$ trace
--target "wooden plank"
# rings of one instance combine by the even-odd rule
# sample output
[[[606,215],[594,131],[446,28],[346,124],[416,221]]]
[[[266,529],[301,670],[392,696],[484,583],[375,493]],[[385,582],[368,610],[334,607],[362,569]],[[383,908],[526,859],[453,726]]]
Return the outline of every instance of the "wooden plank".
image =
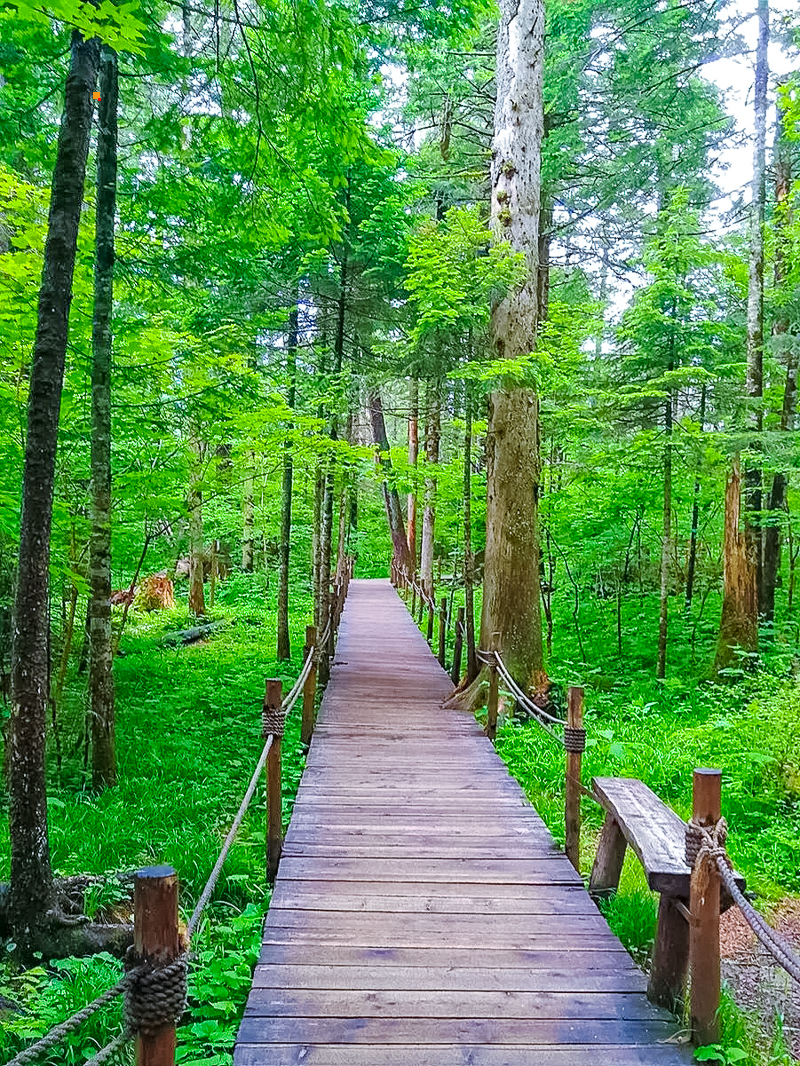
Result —
[[[479,967],[481,972],[496,969],[508,971],[538,969],[553,969],[567,961],[578,970],[598,970],[613,965],[619,970],[634,970],[639,973],[630,956],[617,940],[611,947],[592,941],[569,953],[568,961],[562,947],[501,949],[493,946],[481,946],[480,958],[476,960],[475,948],[429,948],[318,944],[312,952],[298,950],[298,946],[291,939],[285,943],[263,943],[258,962],[264,965],[295,963],[299,958],[312,958],[316,964],[332,967],[343,966],[378,966],[428,969],[438,966],[453,968]]]
[[[273,964],[256,966],[253,978],[253,988],[369,990],[454,991],[494,990],[501,992],[613,992],[628,993],[645,991],[645,978],[638,969],[619,970],[611,960],[608,969],[586,969],[573,967],[529,969],[492,968],[479,970],[463,967],[333,966],[300,964],[288,965]]]
[[[248,1000],[245,1017],[322,1019],[356,1017],[363,1019],[461,1019],[488,1018],[500,1020],[573,1021],[583,1024],[591,1020],[619,1020],[652,1021],[664,1020],[663,1012],[651,1004],[640,994],[571,991],[567,992],[507,990],[503,991],[373,990],[315,988],[311,990],[256,987]]]
[[[530,1046],[499,1044],[486,1045],[468,1044],[401,1044],[360,1046],[351,1044],[284,1044],[270,1043],[266,1060],[263,1044],[237,1044],[234,1055],[234,1066],[312,1066],[375,1066],[378,1062],[397,1066],[674,1066],[678,1063],[692,1063],[692,1052],[672,1045],[647,1044],[643,1045],[593,1045],[589,1061],[586,1048],[548,1045]]]
[[[412,883],[422,881],[444,881],[453,883],[548,884],[556,883],[580,884],[580,879],[566,859],[556,853],[549,857],[538,857],[525,860],[481,859],[438,859],[427,858],[417,863],[409,863],[401,859],[373,859],[323,858],[305,859],[287,856],[281,864],[281,875],[288,880],[366,880]]]
[[[562,914],[596,914],[593,906],[582,894],[573,899],[555,899],[551,893],[531,898],[498,899],[470,896],[374,895],[312,893],[304,892],[282,893],[270,903],[270,911],[287,909],[340,911],[352,913],[362,912],[461,914],[475,915],[477,907],[485,915],[499,914],[510,916],[529,913],[543,915]]]

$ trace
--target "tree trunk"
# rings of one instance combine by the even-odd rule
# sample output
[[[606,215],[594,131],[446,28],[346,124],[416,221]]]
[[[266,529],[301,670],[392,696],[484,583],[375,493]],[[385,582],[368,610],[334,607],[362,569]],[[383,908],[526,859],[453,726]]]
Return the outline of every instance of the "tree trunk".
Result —
[[[474,585],[474,557],[472,549],[471,489],[472,437],[472,397],[469,380],[466,383],[463,489],[464,529],[464,568],[465,614],[467,649],[467,682],[471,683],[478,675],[475,634]]]
[[[99,41],[84,41],[77,31],[72,35],[70,71],[66,82],[65,103],[57,149],[30,381],[12,652],[11,713],[8,731],[9,805],[11,855],[10,916],[16,942],[24,952],[31,947],[53,899],[53,880],[48,838],[45,770],[46,720],[49,680],[49,563],[56,452],[75,258],[93,109],[93,98],[100,58]]]
[[[312,585],[314,602],[315,624],[321,636],[324,625],[322,610],[321,581],[321,559],[324,489],[325,480],[323,466],[319,462],[316,472],[314,490],[313,524],[312,535]]]
[[[425,500],[424,504],[420,570],[422,587],[430,598],[434,596],[433,566],[434,556],[437,479],[430,471],[432,466],[438,464],[441,434],[441,387],[439,381],[429,381],[427,388],[427,402],[425,448],[427,471],[425,479]]]
[[[100,102],[98,110],[96,239],[94,289],[91,469],[92,483],[92,524],[89,573],[90,591],[90,655],[89,688],[92,740],[92,784],[96,790],[116,784],[115,719],[111,609],[111,388],[114,250],[117,162],[118,61],[115,51],[104,44],[101,55],[100,82]]]
[[[253,572],[254,566],[254,481],[255,453],[251,453],[249,457],[249,468],[244,482],[243,513],[242,560],[242,570],[249,573]]]
[[[377,458],[383,473],[382,489],[389,528],[393,546],[393,560],[395,565],[413,572],[414,561],[410,555],[398,490],[390,484],[392,466],[388,439],[380,394],[376,391],[371,391],[369,398],[370,411],[374,442],[377,449]]]
[[[785,282],[788,267],[787,258],[791,253],[789,233],[792,220],[790,195],[792,179],[791,154],[785,138],[785,116],[779,102],[775,138],[775,192],[776,208],[774,216],[775,236],[774,276],[776,291],[780,291]],[[764,537],[761,608],[765,622],[772,623],[775,615],[775,593],[780,563],[781,545],[781,513],[787,511],[788,477],[783,470],[774,474],[768,501],[770,516],[764,530]],[[796,343],[788,336],[790,324],[788,312],[782,306],[773,325],[773,336],[790,342],[779,346],[785,351],[786,372],[780,426],[781,432],[791,432],[795,426],[798,380],[798,356]]]
[[[289,573],[292,518],[293,462],[292,456],[293,448],[292,442],[288,439],[284,442],[281,508],[281,531],[278,598],[277,607],[277,659],[284,660],[290,658],[291,652],[289,630]],[[298,309],[296,305],[290,313],[287,349],[287,372],[289,380],[287,403],[290,409],[294,409],[296,396],[296,361],[298,337]],[[288,423],[287,431],[293,430],[293,423]]]
[[[410,408],[408,426],[408,454],[409,464],[415,478],[419,449],[419,382],[417,377],[413,375],[410,386]],[[416,570],[417,547],[417,498],[416,484],[408,496],[407,515],[407,539],[409,551]]]
[[[700,462],[698,458],[697,468],[695,476],[690,539],[685,596],[685,614],[690,615],[693,596],[696,565],[699,524],[700,468]],[[704,430],[707,390],[705,382],[701,387],[700,421],[701,434]]]
[[[189,611],[196,616],[205,615],[203,541],[204,535],[203,520],[202,469],[204,446],[196,439],[192,443],[192,451],[194,455],[194,469],[192,473],[193,480],[189,495],[188,507],[189,511],[190,554],[189,571],[189,586],[188,603]]]
[[[756,567],[755,561],[748,549],[747,536],[740,531],[741,503],[741,477],[739,456],[735,455],[726,489],[725,509],[723,603],[715,662],[715,672],[728,667],[734,659],[737,647],[749,652],[757,651],[758,645],[757,598]]]
[[[662,545],[660,568],[660,610],[657,667],[657,677],[664,679],[666,672],[666,662],[668,635],[669,579],[671,547],[672,454],[672,426],[673,422],[672,399],[671,394],[665,402],[665,427]]]
[[[485,574],[480,640],[485,648],[496,638],[511,672],[525,686],[543,667],[540,594],[538,501],[540,472],[538,398],[532,387],[507,386],[490,396],[487,441],[487,500]],[[543,113],[542,90],[544,46],[544,12],[542,0],[501,0],[501,20],[497,48],[497,94],[492,164],[492,225],[497,240],[507,240],[514,250],[525,254],[527,281],[500,301],[492,315],[492,333],[497,356],[512,359],[527,355],[535,348],[538,319],[540,176]]]
[[[754,128],[754,151],[750,229],[749,275],[747,309],[747,362],[746,385],[751,406],[748,421],[753,434],[751,449],[757,452],[761,447],[761,433],[763,429],[763,386],[764,250],[764,231],[766,188],[766,119],[768,80],[769,0],[758,0],[758,36],[754,96],[755,123]],[[750,463],[746,471],[747,504],[745,514],[745,531],[748,554],[755,560],[758,592],[756,611],[763,596],[761,527],[762,491],[762,470]]]

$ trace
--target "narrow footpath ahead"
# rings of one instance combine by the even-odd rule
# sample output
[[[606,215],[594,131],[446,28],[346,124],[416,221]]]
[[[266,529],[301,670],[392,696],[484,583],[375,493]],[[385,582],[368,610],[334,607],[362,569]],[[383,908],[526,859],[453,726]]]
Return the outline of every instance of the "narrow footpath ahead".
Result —
[[[645,1000],[645,980],[600,915],[571,866],[473,718],[441,707],[452,686],[388,581],[352,581],[334,665],[297,798],[264,931],[263,947],[234,1054],[235,1066],[630,1066],[674,1066],[691,1062],[690,1051],[676,1040],[677,1023]]]

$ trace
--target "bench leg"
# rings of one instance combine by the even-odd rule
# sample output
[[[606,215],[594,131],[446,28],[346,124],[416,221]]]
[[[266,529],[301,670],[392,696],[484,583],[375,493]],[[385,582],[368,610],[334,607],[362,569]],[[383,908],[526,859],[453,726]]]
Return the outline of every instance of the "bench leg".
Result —
[[[662,894],[659,902],[658,923],[647,995],[650,1001],[673,1012],[683,1001],[687,977],[689,954],[689,923],[675,905],[675,899]]]
[[[626,841],[621,829],[614,816],[607,812],[599,840],[596,855],[589,882],[589,892],[594,896],[609,896],[614,894],[618,888],[626,851]]]

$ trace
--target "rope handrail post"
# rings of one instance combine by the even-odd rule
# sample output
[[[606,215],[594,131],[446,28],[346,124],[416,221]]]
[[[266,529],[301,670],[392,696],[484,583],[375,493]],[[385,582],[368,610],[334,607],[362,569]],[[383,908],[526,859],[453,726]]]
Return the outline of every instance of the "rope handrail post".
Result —
[[[720,878],[714,857],[701,851],[693,867],[690,885],[690,912],[691,916],[689,942],[691,986],[690,993],[690,1010],[692,1037],[696,1045],[718,1044],[719,1040],[720,970]],[[721,770],[701,768],[695,770],[693,776],[693,822],[697,825],[713,829],[721,820]]]
[[[570,686],[568,693],[567,724],[565,729],[564,744],[566,752],[565,803],[565,853],[576,870],[580,873],[581,794],[580,790],[582,759],[582,755],[585,745],[585,734],[583,725],[584,689],[578,686]]]
[[[330,624],[328,628],[328,632],[327,645],[325,649],[328,663],[326,673],[328,679],[330,674],[330,664],[333,660],[335,653],[335,647],[336,631],[339,623],[338,614],[338,589],[336,585],[331,586],[329,601],[330,601],[329,612]]]
[[[454,685],[458,685],[460,680],[463,645],[465,608],[460,607],[457,609],[455,633],[455,639],[451,680]]]
[[[419,596],[418,607],[417,624],[421,626],[423,621],[426,603],[426,599],[424,589],[421,584],[419,587]]]
[[[440,600],[439,619],[438,646],[438,660],[443,669],[446,667],[446,648],[447,626],[447,607],[448,603],[446,595]]]
[[[428,602],[428,615],[426,639],[429,645],[432,645],[433,639],[434,627],[435,603],[432,596]]]
[[[489,673],[489,681],[487,701],[487,715],[486,734],[492,743],[496,741],[498,713],[499,691],[499,673],[497,659],[497,642],[493,639],[491,646],[491,655],[488,663]]]
[[[411,608],[410,612],[413,618],[416,614],[417,598],[417,590],[416,583],[413,581],[411,587],[412,591],[412,595]]]
[[[301,728],[301,743],[307,746],[311,744],[315,723],[315,702],[317,678],[317,669],[316,658],[314,657],[303,687],[303,702]],[[317,631],[315,626],[310,625],[306,627],[306,643],[304,653],[304,660],[308,660],[309,655],[313,654],[317,644]]]
[[[134,951],[137,964],[152,962],[160,968],[177,959],[181,953],[181,940],[178,922],[178,879],[176,871],[170,866],[157,866],[141,869],[135,874],[134,895]],[[151,1031],[137,1031],[135,1043],[136,1066],[174,1066],[176,1049],[176,1029],[174,1020]],[[136,1008],[136,982],[126,992],[126,1015]]]
[[[266,767],[267,818],[266,851],[267,881],[273,883],[277,874],[282,848],[282,762],[281,753],[284,728],[284,713],[282,707],[282,681],[278,679],[267,679],[263,713],[263,734],[265,738],[271,735],[273,739],[267,758]]]

